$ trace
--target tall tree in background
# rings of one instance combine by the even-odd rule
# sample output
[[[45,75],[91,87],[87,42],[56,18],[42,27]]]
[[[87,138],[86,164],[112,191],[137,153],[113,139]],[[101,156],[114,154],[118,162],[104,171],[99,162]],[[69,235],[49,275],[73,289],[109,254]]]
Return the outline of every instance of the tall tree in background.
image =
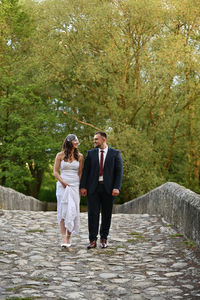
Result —
[[[39,49],[38,56],[46,71],[46,77],[54,85],[53,92],[57,88],[58,97],[63,103],[62,108],[67,114],[68,118],[73,118],[92,124],[97,128],[111,131],[112,139],[112,146],[117,146],[122,134],[130,141],[126,147],[132,148],[135,144],[134,135],[131,137],[127,129],[137,128],[136,124],[134,124],[137,112],[144,101],[143,85],[139,86],[139,57],[144,45],[150,38],[150,31],[159,32],[159,28],[152,22],[152,13],[154,15],[155,1],[145,8],[146,2],[141,6],[136,2],[135,6],[127,7],[122,2],[94,1],[76,1],[72,3],[68,1],[47,1],[35,7],[38,18],[47,21],[38,23],[38,39],[43,41],[43,47]],[[159,167],[157,167],[154,154],[150,150],[151,141],[143,134],[145,149],[143,153],[145,159],[145,152],[154,155],[149,157],[148,164],[137,165],[141,163],[141,157],[137,160],[138,147],[133,150],[136,154],[135,162],[125,146],[120,146],[125,163],[124,187],[138,185],[131,197],[145,192],[161,183]],[[94,129],[83,126],[78,126],[79,135],[86,137],[88,133],[94,135]],[[124,192],[124,201],[130,199],[130,193]],[[138,180],[141,176],[142,171],[144,183],[138,184]],[[131,13],[135,8],[139,9],[133,17]],[[148,168],[148,172],[144,172],[144,168]],[[145,15],[139,15],[142,10]],[[134,180],[130,184],[130,178]]]
[[[88,135],[93,135],[93,127],[80,126],[80,122],[85,122],[110,132],[112,145],[121,149],[125,164],[123,202],[145,192],[167,180],[173,180],[199,191],[199,146],[197,130],[199,126],[198,116],[199,108],[199,60],[198,41],[199,11],[196,5],[196,1],[162,1],[158,0],[146,1],[127,0],[103,1],[86,1],[82,0],[70,1],[62,1],[46,1],[35,5],[35,14],[38,19],[38,35],[37,39],[42,40],[42,46],[38,45],[38,60],[46,74],[45,78],[53,85],[48,96],[52,97],[51,92],[56,93],[61,102],[60,110],[66,112],[66,117],[79,121],[75,127],[83,139]]]
[[[0,18],[1,22],[0,41],[0,109],[1,113],[0,124],[0,176],[1,184],[18,190],[34,197],[38,198],[44,172],[48,168],[51,155],[51,150],[55,148],[55,141],[53,139],[59,128],[56,128],[56,119],[55,110],[49,104],[49,99],[45,98],[43,93],[39,90],[39,86],[35,84],[31,79],[31,75],[34,71],[28,66],[28,58],[31,52],[31,40],[34,34],[34,23],[29,16],[23,6],[20,6],[17,0],[2,0],[0,6]]]
[[[200,192],[199,177],[200,164],[199,129],[199,93],[200,89],[199,80],[199,19],[200,11],[197,0],[150,0],[139,1],[135,0],[101,0],[50,0],[35,2],[26,0],[23,10],[27,20],[18,43],[18,48],[12,48],[8,38],[3,47],[13,55],[18,55],[21,66],[17,68],[12,64],[13,78],[15,95],[20,91],[23,95],[22,99],[30,101],[36,117],[31,126],[37,129],[42,141],[31,157],[35,159],[38,153],[45,153],[45,149],[51,149],[49,156],[45,154],[42,170],[47,170],[47,161],[56,154],[65,135],[70,132],[75,132],[81,141],[80,150],[85,154],[87,148],[92,147],[92,138],[96,130],[100,129],[108,131],[110,145],[121,150],[125,168],[122,192],[120,202],[126,201],[148,191],[166,181],[172,180]],[[6,79],[10,78],[6,72],[8,65],[4,58],[4,75]],[[39,127],[37,118],[44,119],[46,123]],[[26,159],[28,166],[25,171],[31,172],[30,162]],[[9,25],[4,26],[7,38]],[[28,35],[22,33],[27,28]],[[22,26],[19,18],[17,24]],[[13,94],[9,92],[9,99]],[[12,125],[10,120],[7,125]],[[16,19],[16,13],[12,18]],[[7,20],[3,18],[5,25]],[[4,116],[6,111],[4,104]],[[8,136],[12,139],[10,132]]]

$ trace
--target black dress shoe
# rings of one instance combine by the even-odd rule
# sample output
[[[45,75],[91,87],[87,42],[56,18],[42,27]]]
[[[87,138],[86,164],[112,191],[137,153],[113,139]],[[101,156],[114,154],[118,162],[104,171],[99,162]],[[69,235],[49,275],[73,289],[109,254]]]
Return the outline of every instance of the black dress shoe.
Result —
[[[95,240],[91,242],[90,243],[87,247],[87,249],[97,248],[96,247],[96,240]]]
[[[103,248],[107,248],[107,246],[108,248],[107,239],[103,238],[101,239],[100,240],[100,247]]]

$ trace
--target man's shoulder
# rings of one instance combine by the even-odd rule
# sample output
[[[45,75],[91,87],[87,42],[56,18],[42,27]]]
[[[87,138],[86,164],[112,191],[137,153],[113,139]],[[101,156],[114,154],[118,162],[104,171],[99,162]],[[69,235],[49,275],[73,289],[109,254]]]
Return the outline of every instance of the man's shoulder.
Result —
[[[120,151],[116,149],[109,147],[108,146],[108,151],[110,151],[114,153],[120,153]]]
[[[99,149],[95,148],[93,149],[89,149],[88,152],[94,152],[98,150]]]
[[[96,152],[98,149],[94,148],[95,149],[90,149],[86,152],[89,154],[92,154]]]

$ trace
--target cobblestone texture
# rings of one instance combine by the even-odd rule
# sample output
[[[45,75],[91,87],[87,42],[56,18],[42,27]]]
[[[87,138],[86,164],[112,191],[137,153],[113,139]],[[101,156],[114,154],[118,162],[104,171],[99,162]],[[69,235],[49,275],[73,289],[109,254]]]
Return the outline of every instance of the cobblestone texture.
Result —
[[[173,228],[158,216],[117,214],[113,216],[112,225],[109,238],[109,248],[103,249],[97,248],[93,250],[85,250],[88,243],[87,220],[87,213],[81,213],[81,228],[80,235],[72,237],[72,247],[67,250],[61,250],[60,243],[60,235],[55,212],[11,211],[1,210],[0,215],[0,300],[5,299],[70,299],[84,300],[88,299],[103,300],[142,300],[149,299],[153,300],[176,299],[200,299],[200,254],[198,249],[191,243],[178,234]]]

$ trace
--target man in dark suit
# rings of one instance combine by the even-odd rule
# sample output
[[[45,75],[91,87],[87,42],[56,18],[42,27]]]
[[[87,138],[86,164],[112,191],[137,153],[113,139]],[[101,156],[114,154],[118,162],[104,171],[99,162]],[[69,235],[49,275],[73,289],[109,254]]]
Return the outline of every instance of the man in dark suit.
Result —
[[[106,133],[100,131],[95,134],[94,139],[94,143],[95,149],[89,150],[86,156],[82,175],[80,185],[81,196],[87,196],[88,202],[88,218],[89,238],[90,242],[87,248],[90,249],[96,247],[97,243],[96,243],[98,234],[100,210],[101,212],[100,241],[100,245],[103,249],[107,247],[107,238],[111,224],[112,210],[114,199],[119,193],[122,181],[123,167],[121,156],[119,151],[111,148],[106,145],[107,137]]]

